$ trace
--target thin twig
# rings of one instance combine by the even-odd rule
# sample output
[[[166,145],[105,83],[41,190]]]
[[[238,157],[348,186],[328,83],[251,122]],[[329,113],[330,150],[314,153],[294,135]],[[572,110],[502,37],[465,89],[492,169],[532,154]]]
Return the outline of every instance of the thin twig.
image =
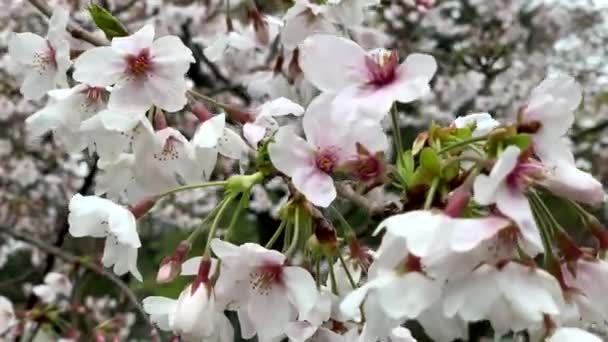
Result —
[[[138,299],[131,289],[118,277],[112,273],[92,262],[85,260],[59,248],[45,242],[34,237],[30,234],[25,234],[17,231],[7,226],[0,225],[0,232],[12,237],[13,238],[30,244],[36,247],[45,253],[52,254],[56,257],[74,265],[79,265],[112,282],[126,297],[141,316],[150,328],[150,332],[151,336],[157,336],[156,329],[145,312],[140,304]]]
[[[92,45],[99,46],[108,45],[108,41],[103,38],[99,37],[84,29],[79,25],[74,22],[68,22],[67,30],[74,38],[82,40],[91,43]],[[52,8],[43,0],[29,0],[30,4],[31,4],[47,17],[51,17],[53,12]]]
[[[375,204],[370,200],[364,196],[358,193],[348,185],[341,183],[336,183],[337,192],[339,196],[349,200],[354,203],[358,206],[366,210],[370,216],[377,214],[383,211],[382,207]]]

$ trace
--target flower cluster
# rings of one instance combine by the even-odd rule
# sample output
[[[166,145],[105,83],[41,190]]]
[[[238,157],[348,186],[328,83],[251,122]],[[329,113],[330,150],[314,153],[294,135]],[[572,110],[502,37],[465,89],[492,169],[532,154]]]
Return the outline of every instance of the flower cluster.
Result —
[[[105,238],[101,264],[120,276],[128,273],[141,282],[144,278],[138,267],[138,249],[142,246],[137,221],[160,205],[160,200],[168,195],[200,188],[222,187],[222,198],[200,225],[162,261],[155,280],[160,283],[173,282],[179,275],[192,278],[177,299],[155,296],[143,298],[143,309],[158,328],[188,341],[233,341],[236,322],[242,338],[271,342],[287,338],[293,341],[414,341],[422,332],[436,341],[468,340],[472,323],[488,321],[495,339],[521,334],[552,342],[601,340],[582,328],[608,320],[608,304],[603,291],[608,285],[608,263],[603,258],[608,245],[608,232],[588,210],[604,201],[603,184],[577,167],[566,138],[583,95],[576,79],[562,74],[548,76],[533,91],[510,120],[495,120],[490,113],[472,113],[443,126],[434,123],[405,148],[400,123],[408,105],[430,94],[438,64],[433,56],[417,52],[406,56],[380,46],[365,48],[343,33],[363,23],[367,10],[380,1],[297,1],[280,19],[262,15],[253,4],[247,5],[253,23],[239,30],[232,27],[203,51],[206,59],[217,60],[254,51],[274,40],[282,49],[275,76],[281,75],[297,96],[275,96],[247,108],[217,101],[190,88],[185,75],[196,61],[193,52],[176,36],[168,35],[155,39],[154,25],[148,24],[131,34],[113,37],[108,45],[91,47],[70,62],[67,10],[57,8],[50,19],[47,39],[27,32],[11,36],[9,54],[27,67],[21,91],[28,100],[49,96],[46,106],[29,117],[25,128],[39,137],[49,132],[71,153],[86,151],[97,156],[96,166],[101,172],[93,195],[74,194],[69,203],[69,233],[74,237]],[[239,212],[248,208],[256,187],[279,177],[289,192],[278,213],[280,223],[268,241],[236,243]],[[58,303],[73,291],[68,277],[51,272],[32,292],[46,303]],[[342,216],[341,203],[359,205],[376,224],[369,232]],[[189,109],[200,119],[191,135],[167,123]],[[16,325],[12,304],[0,296],[0,335]],[[365,195],[376,187],[394,195],[397,203],[370,203]],[[569,227],[556,214],[550,204],[567,207],[577,215],[577,225]],[[219,160],[234,160],[240,172],[218,173]],[[434,1],[416,1],[411,5],[424,12],[434,5]],[[222,109],[214,115],[199,100]],[[416,320],[424,331],[407,329]],[[237,322],[229,320],[226,312],[235,312]],[[281,63],[290,58],[286,73]],[[301,94],[310,91],[310,102]]]

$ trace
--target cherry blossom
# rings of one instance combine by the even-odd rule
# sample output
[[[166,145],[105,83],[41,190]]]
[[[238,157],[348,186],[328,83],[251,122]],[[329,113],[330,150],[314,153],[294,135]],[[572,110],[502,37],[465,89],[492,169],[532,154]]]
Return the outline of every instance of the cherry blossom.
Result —
[[[474,137],[481,136],[485,135],[489,133],[496,127],[501,124],[496,120],[488,113],[473,113],[465,116],[459,117],[454,120],[454,124],[457,128],[472,127],[474,128],[472,134]]]
[[[474,270],[469,277],[459,279],[446,284],[443,301],[445,315],[450,317],[457,314],[465,321],[472,322],[486,319],[490,321],[498,337],[509,331],[521,331],[541,323],[544,315],[557,315],[565,305],[563,296],[558,281],[543,269],[531,268],[514,262],[510,262],[500,267],[496,267],[485,264]]]
[[[45,276],[44,280],[44,284],[34,286],[32,290],[43,302],[47,303],[51,303],[55,302],[58,297],[62,297],[67,299],[71,296],[72,290],[72,284],[68,277],[60,273],[50,272]]]
[[[573,301],[576,305],[579,317],[584,321],[589,322],[604,322],[608,316],[608,302],[600,289],[604,288],[608,283],[608,262],[601,260],[588,260],[579,259],[570,270],[565,264],[562,268],[565,285],[570,289],[569,293]]]
[[[284,97],[281,97],[265,103],[257,109],[255,119],[253,123],[247,122],[243,127],[243,135],[252,146],[256,146],[262,139],[273,134],[278,129],[279,125],[273,117],[278,117],[292,114],[296,116],[301,116],[304,112],[304,108],[298,104]]]
[[[26,121],[26,127],[33,137],[40,137],[49,131],[53,131],[55,139],[62,142],[63,146],[69,151],[73,153],[79,152],[87,147],[89,141],[86,136],[81,130],[81,123],[103,109],[106,104],[104,98],[104,89],[92,87],[80,84],[72,88],[68,89],[52,90],[48,92],[49,97],[51,101],[46,106],[29,117]]]
[[[114,266],[114,272],[119,275],[129,272],[136,278],[141,281],[142,277],[137,267],[137,250],[141,245],[136,225],[136,219],[129,210],[106,199],[94,196],[83,196],[77,193],[70,201],[68,222],[70,234],[75,237],[82,237],[86,236],[106,238],[102,263],[107,267]]]
[[[14,311],[13,305],[11,301],[7,298],[3,296],[0,296],[0,334],[5,334],[18,323]]]
[[[69,12],[61,7],[57,7],[49,21],[49,27],[46,39],[30,32],[18,33],[12,36],[8,44],[9,54],[24,68],[25,76],[20,90],[26,99],[36,100],[45,95],[47,91],[54,89],[58,85],[64,87],[68,86],[66,74],[71,65],[69,46],[65,29],[69,20]]]
[[[398,57],[396,53],[383,49],[377,49],[367,52],[353,41],[331,35],[318,34],[307,38],[300,46],[301,51],[300,64],[306,78],[323,92],[337,94],[334,104],[344,107],[355,107],[364,115],[378,121],[385,116],[395,101],[404,103],[413,101],[427,94],[430,90],[429,83],[437,68],[436,62],[432,56],[423,54],[410,54],[402,64],[398,64]]]
[[[186,96],[187,87],[184,75],[194,60],[192,53],[176,36],[165,36],[154,40],[154,26],[147,25],[128,37],[113,38],[111,46],[105,47],[98,47],[85,51],[75,62],[74,79],[93,86],[103,87],[114,85],[110,95],[108,106],[111,110],[128,113],[142,113],[154,105],[167,111],[174,112],[183,108],[187,101]],[[103,74],[98,72],[104,70]]]
[[[245,243],[239,247],[218,239],[214,239],[211,243],[212,250],[222,262],[222,266],[220,275],[215,286],[217,297],[229,304],[228,309],[236,310],[241,324],[241,334],[243,338],[250,338],[257,334],[260,341],[271,341],[283,336],[286,324],[298,316],[307,313],[312,309],[318,295],[313,278],[305,269],[298,267],[285,265],[285,256],[277,251],[269,250],[252,243]]]
[[[475,179],[474,188],[474,197],[476,202],[483,205],[496,204],[497,208],[516,223],[527,245],[527,251],[534,254],[539,253],[543,250],[543,246],[538,228],[525,194],[527,184],[533,176],[541,171],[541,166],[537,163],[520,161],[520,149],[515,146],[508,146],[504,151],[492,169],[490,175],[480,175]]]
[[[270,144],[269,149],[270,158],[277,169],[291,177],[296,189],[304,194],[309,201],[318,206],[326,207],[337,197],[331,174],[350,158],[356,156],[356,143],[360,144],[370,151],[376,152],[385,150],[387,146],[387,139],[379,124],[370,120],[360,120],[349,125],[339,124],[333,116],[327,113],[332,96],[319,96],[309,106],[302,122],[307,140],[301,138],[295,134],[292,127],[281,127],[274,137],[274,142]]]

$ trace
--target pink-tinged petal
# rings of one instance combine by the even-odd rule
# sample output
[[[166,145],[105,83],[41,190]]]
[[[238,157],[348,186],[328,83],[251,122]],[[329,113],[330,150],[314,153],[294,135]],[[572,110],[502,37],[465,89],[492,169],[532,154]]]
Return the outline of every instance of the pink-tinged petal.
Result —
[[[319,294],[316,288],[315,281],[309,272],[300,267],[287,266],[283,268],[284,281],[287,288],[287,294],[290,300],[294,304],[299,315],[309,312],[317,301]]]
[[[399,83],[391,83],[381,87],[377,87],[372,85],[363,85],[357,84],[348,86],[338,93],[333,102],[333,106],[340,108],[348,108],[355,118],[362,117],[376,121],[380,121],[386,116],[394,102],[397,100],[397,94],[402,90]]]
[[[253,123],[244,123],[243,130],[243,134],[245,138],[252,146],[256,146],[264,137],[266,133],[266,127]]]
[[[430,279],[418,272],[412,272],[399,276],[393,281],[378,289],[379,301],[384,311],[390,318],[397,319],[404,319],[402,318],[415,319],[425,310],[434,304],[441,297],[441,284]]]
[[[320,90],[326,92],[337,92],[350,85],[364,83],[366,79],[366,69],[365,62],[366,52],[358,45],[354,42],[350,40],[332,35],[319,34],[308,37],[300,46],[300,55],[299,62],[305,77]]]
[[[47,67],[47,68],[36,70],[32,70],[26,74],[20,89],[25,99],[32,100],[39,99],[45,95],[47,91],[54,89],[56,85],[56,72],[53,68]]]
[[[153,61],[153,67],[155,72],[157,72],[166,77],[180,77],[188,71],[190,64],[195,62],[192,52],[177,36],[165,36],[154,41],[151,51],[151,58]]]
[[[33,63],[36,55],[42,53],[48,49],[47,41],[43,38],[30,32],[26,32],[22,33],[17,33],[12,35],[8,43],[8,50],[10,57],[17,62],[25,65],[29,65]]]
[[[126,37],[117,37],[112,40],[111,44],[111,48],[123,54],[129,54],[138,55],[140,51],[147,48],[151,48],[153,43],[155,33],[153,25],[148,24],[143,27],[131,35]]]
[[[488,205],[494,203],[496,200],[496,193],[500,185],[504,182],[506,178],[517,165],[520,149],[512,145],[511,145],[501,154],[499,159],[493,167],[489,176],[483,175],[483,174],[476,177],[473,188],[474,190],[474,198],[476,202],[482,205]]]
[[[520,192],[511,190],[505,186],[500,186],[497,191],[496,196],[496,203],[497,207],[503,214],[511,219],[517,224],[527,246],[527,252],[535,255],[542,252],[544,250],[539,230],[537,226],[528,200],[524,194]]]
[[[547,170],[546,178],[541,182],[545,187],[555,194],[576,201],[592,205],[596,205],[604,201],[604,195],[603,185],[590,174],[578,169],[575,164],[574,158],[569,148],[563,138],[557,139],[535,139],[535,153],[540,158]]]
[[[314,156],[314,149],[303,139],[296,135],[292,127],[281,127],[274,137],[274,142],[269,145],[268,149],[270,158],[274,166],[280,171],[291,177],[293,177],[297,170],[303,168],[312,168]]]
[[[562,267],[565,283],[569,286],[577,289],[580,293],[576,296],[580,298],[576,300],[579,312],[582,318],[591,322],[603,322],[608,316],[608,299],[605,295],[605,290],[608,285],[608,262],[601,260],[593,260],[591,261],[580,259],[575,266],[576,274],[572,274],[566,265]]]
[[[108,105],[108,109],[118,112],[129,113],[143,113],[151,107],[153,103],[148,91],[147,92],[147,87],[143,80],[132,79],[128,79],[115,85],[111,92]]]
[[[181,110],[186,105],[187,101],[186,93],[187,89],[187,85],[185,79],[180,75],[177,77],[163,77],[154,73],[144,82],[149,98],[155,105],[168,112],[175,112]]]
[[[282,45],[288,50],[293,50],[305,39],[312,34],[332,34],[336,32],[334,25],[322,16],[315,15],[311,12],[305,12],[308,10],[299,6],[296,2],[296,5],[292,6],[287,12],[284,17],[285,23],[281,31],[280,37]]]
[[[508,220],[500,217],[486,217],[488,218],[464,219],[452,219],[448,221],[450,226],[452,227],[452,234],[450,240],[450,246],[453,251],[462,252],[469,251],[476,247],[482,242],[491,238],[496,235],[499,231],[507,227],[512,223]]]
[[[336,190],[331,176],[311,166],[296,169],[292,176],[292,180],[295,188],[303,194],[307,200],[317,206],[324,207],[328,207],[337,196]]]
[[[92,86],[105,87],[113,84],[117,82],[126,69],[126,61],[110,47],[97,47],[84,52],[75,60],[73,78],[78,81]]]

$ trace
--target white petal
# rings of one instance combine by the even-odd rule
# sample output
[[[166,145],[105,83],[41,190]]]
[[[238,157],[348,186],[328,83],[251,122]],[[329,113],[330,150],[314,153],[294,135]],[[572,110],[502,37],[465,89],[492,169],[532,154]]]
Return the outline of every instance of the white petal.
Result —
[[[262,140],[266,134],[266,127],[253,123],[246,122],[243,126],[243,134],[245,138],[252,146],[256,146]]]
[[[284,330],[287,323],[295,318],[295,316],[290,304],[286,297],[286,293],[280,290],[275,286],[266,294],[257,294],[252,297],[248,306],[248,315],[256,330],[260,342],[268,342],[275,341],[284,334]]]
[[[578,328],[560,327],[545,341],[548,342],[600,342],[603,340],[601,338],[586,331]]]
[[[186,105],[187,101],[186,93],[187,89],[186,80],[179,74],[168,77],[153,73],[144,83],[147,91],[147,95],[152,103],[161,108],[169,112],[175,112],[181,110]]]
[[[153,25],[148,24],[143,27],[131,35],[126,37],[117,37],[112,40],[111,44],[111,48],[117,51],[122,54],[127,54],[138,55],[143,49],[150,48],[152,45],[155,33]]]
[[[496,120],[488,113],[482,112],[484,113],[474,113],[459,117],[454,120],[454,125],[458,128],[462,128],[474,125],[476,129],[472,132],[474,137],[481,136],[489,133],[493,128],[497,127],[500,123]]]
[[[314,335],[317,330],[317,327],[305,321],[297,321],[295,322],[289,322],[285,329],[285,332],[290,341],[297,342],[305,342]]]
[[[350,40],[332,35],[317,34],[307,38],[300,46],[300,65],[306,78],[323,92],[337,92],[349,85],[364,83],[366,72],[365,58],[366,54],[364,50],[354,42]]]
[[[505,215],[513,220],[518,225],[519,229],[523,236],[525,242],[529,245],[527,251],[535,255],[543,251],[543,246],[539,230],[537,226],[527,198],[521,193],[512,191],[505,186],[500,186],[497,192],[496,204],[499,210]]]
[[[108,105],[108,109],[119,112],[137,114],[143,113],[151,107],[153,103],[153,99],[151,98],[146,85],[143,80],[127,79],[122,81],[114,86],[111,92]]]
[[[494,203],[496,200],[496,193],[500,185],[513,170],[517,164],[520,151],[520,149],[512,145],[507,147],[493,167],[489,176],[484,175],[480,175],[476,177],[473,188],[475,201],[482,205],[488,205]]]
[[[441,294],[441,287],[439,283],[435,282],[421,274],[417,272],[411,272],[404,275],[398,276],[395,280],[384,286],[378,289],[379,300],[386,314],[392,318],[397,319],[407,318],[414,319],[438,300]]]
[[[126,67],[126,62],[110,47],[96,47],[88,50],[83,53],[75,60],[73,78],[78,81],[89,85],[103,87],[111,85],[117,82],[125,71]]]
[[[49,26],[48,30],[47,37],[49,41],[54,42],[60,40],[67,40],[67,34],[66,29],[69,19],[69,11],[62,6],[57,6],[54,10],[50,19],[49,20]]]
[[[17,33],[12,35],[8,43],[8,47],[9,55],[17,62],[28,65],[34,62],[36,55],[42,53],[48,49],[47,42],[44,38],[30,32],[25,32],[23,33]]]
[[[176,300],[170,298],[159,296],[151,296],[144,298],[142,302],[144,310],[149,314],[154,314],[159,315],[164,314],[168,314],[174,310],[177,302]]]
[[[385,228],[393,235],[405,238],[407,242],[407,247],[411,253],[419,257],[424,257],[433,252],[438,235],[441,234],[441,230],[445,221],[444,216],[433,213],[429,211],[418,210],[402,214],[392,216],[386,219],[378,226],[378,230]]]
[[[211,118],[202,123],[198,128],[194,136],[191,141],[195,146],[206,148],[216,147],[220,138],[223,134],[225,126],[225,114],[222,113]]]
[[[77,194],[71,198],[69,205],[69,214],[68,219],[69,227],[69,231],[72,236],[77,237],[89,236],[96,237],[104,237],[108,225],[103,223],[108,220],[108,214],[106,210],[109,201],[95,196],[84,196]]]
[[[416,80],[419,82],[428,84],[436,72],[437,68],[437,64],[433,56],[425,54],[415,53],[409,55],[399,68],[400,68],[400,72],[404,72],[406,74],[400,76],[404,77],[407,80]]]
[[[225,128],[222,136],[219,140],[218,145],[218,152],[224,156],[234,159],[242,159],[246,158],[248,153],[250,149],[246,143],[241,137],[231,129]]]
[[[460,252],[471,250],[476,247],[482,242],[496,235],[501,230],[507,227],[511,224],[510,221],[500,217],[484,217],[486,218],[468,219],[453,219],[448,222],[452,228],[452,235],[450,239],[450,245],[452,250]]]
[[[47,91],[54,89],[56,85],[56,71],[52,68],[47,67],[43,69],[37,67],[27,72],[20,89],[21,93],[23,94],[25,99],[29,99],[33,100],[38,99],[45,95]]]
[[[120,243],[136,248],[140,247],[141,244],[137,230],[136,220],[131,211],[121,206],[112,203],[112,210],[110,213],[108,223],[109,229],[117,238]]]
[[[302,115],[304,112],[304,108],[300,105],[284,97],[279,98],[265,103],[259,108],[259,112],[258,116],[284,116],[290,114],[298,116]]]
[[[306,313],[312,309],[319,295],[315,285],[315,282],[310,273],[300,267],[287,266],[283,268],[285,279],[285,284],[288,290],[288,295],[300,315]]]
[[[192,52],[177,36],[165,36],[154,41],[151,51],[151,57],[153,61],[154,69],[154,73],[159,73],[166,77],[170,77],[171,76],[176,78],[181,77],[187,72],[190,67],[190,64],[195,62]]]

